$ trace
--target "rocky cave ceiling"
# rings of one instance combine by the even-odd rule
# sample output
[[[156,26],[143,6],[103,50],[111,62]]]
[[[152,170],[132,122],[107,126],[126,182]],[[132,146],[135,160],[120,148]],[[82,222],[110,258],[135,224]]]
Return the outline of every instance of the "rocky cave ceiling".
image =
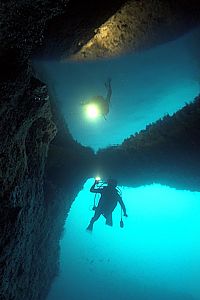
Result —
[[[44,40],[42,45],[37,51],[37,55],[44,57],[49,57],[55,59],[71,59],[75,60],[105,58],[114,56],[118,56],[128,52],[133,52],[149,48],[176,38],[199,24],[200,8],[199,1],[195,0],[190,1],[184,0],[179,0],[175,1],[169,0],[163,1],[153,0],[149,1],[145,0],[133,0],[125,1],[116,1],[114,6],[110,0],[107,4],[103,2],[94,4],[86,3],[80,5],[72,4],[69,0],[69,8],[67,13],[49,21],[44,36]]]
[[[157,44],[171,40],[182,34],[186,31],[190,30],[192,26],[198,24],[198,19],[199,13],[197,3],[190,3],[186,1],[182,1],[180,6],[178,6],[178,1],[131,1],[133,0],[125,2],[119,10],[98,28],[94,30],[94,35],[84,46],[80,40],[78,44],[81,47],[79,51],[68,58],[76,60],[106,58],[123,55],[128,52],[134,52],[154,46]]]

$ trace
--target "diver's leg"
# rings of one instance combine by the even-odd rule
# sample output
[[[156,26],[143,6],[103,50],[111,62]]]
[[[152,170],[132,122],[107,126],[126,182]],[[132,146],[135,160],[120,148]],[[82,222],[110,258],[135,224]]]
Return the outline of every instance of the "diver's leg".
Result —
[[[106,220],[106,225],[112,226],[113,225],[112,214],[111,212],[110,214],[109,214],[105,216]]]
[[[106,101],[109,105],[111,99],[112,91],[111,84],[111,80],[109,77],[107,81],[105,84],[107,91]]]
[[[101,214],[101,211],[97,209],[96,209],[95,213],[88,226],[87,229],[88,230],[92,231],[94,222],[96,222],[99,218]]]

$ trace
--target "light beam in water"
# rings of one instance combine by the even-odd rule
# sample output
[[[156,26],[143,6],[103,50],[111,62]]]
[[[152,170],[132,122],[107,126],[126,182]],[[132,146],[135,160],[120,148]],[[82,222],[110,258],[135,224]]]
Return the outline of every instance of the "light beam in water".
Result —
[[[100,115],[100,111],[97,105],[93,104],[88,104],[87,106],[86,104],[85,111],[86,109],[86,114],[89,119],[95,119],[99,117]]]

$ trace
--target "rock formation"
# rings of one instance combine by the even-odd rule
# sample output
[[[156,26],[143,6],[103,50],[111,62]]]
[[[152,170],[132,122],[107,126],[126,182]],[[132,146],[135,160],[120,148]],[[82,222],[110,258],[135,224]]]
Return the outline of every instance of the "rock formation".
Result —
[[[129,52],[133,52],[152,47],[156,45],[176,38],[189,30],[199,23],[200,9],[198,1],[174,1],[166,0],[168,1],[145,0],[137,1],[129,0],[111,17],[95,31],[95,36],[82,46],[79,41],[80,50],[76,53],[69,56],[68,53],[66,59],[79,60],[105,58],[122,55]]]
[[[51,106],[47,86],[39,80],[35,78],[32,70],[30,57],[41,42],[45,24],[48,20],[64,12],[68,1],[39,1],[35,2],[19,1],[7,1],[2,3],[1,12],[1,44],[0,59],[1,63],[0,82],[1,98],[0,117],[1,121],[0,126],[1,139],[0,148],[0,180],[1,184],[0,193],[1,198],[0,211],[0,300],[45,299],[52,281],[58,271],[59,253],[59,241],[64,223],[70,204],[80,189],[85,179],[85,168],[83,171],[83,165],[86,160],[84,153],[84,147],[76,143],[64,128],[60,128],[58,122],[59,116],[55,116],[55,111]],[[57,131],[59,132],[54,142],[54,149],[60,134],[63,135],[64,143],[68,148],[68,153],[65,152],[65,161],[68,166],[62,183],[55,180],[56,176],[56,170],[60,171],[59,166],[54,171],[54,178],[50,171],[53,161],[45,171],[46,162],[50,143],[56,135]],[[76,154],[77,163],[83,163],[79,170],[70,163]],[[63,188],[65,182],[65,195]]]

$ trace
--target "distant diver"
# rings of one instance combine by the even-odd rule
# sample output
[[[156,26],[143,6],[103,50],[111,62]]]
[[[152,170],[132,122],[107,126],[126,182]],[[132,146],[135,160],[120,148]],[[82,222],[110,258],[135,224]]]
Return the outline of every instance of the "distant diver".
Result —
[[[82,103],[86,109],[87,110],[90,112],[91,112],[91,117],[95,118],[96,116],[100,115],[104,117],[105,119],[109,112],[109,110],[111,99],[112,92],[111,83],[111,78],[108,78],[106,82],[105,81],[105,86],[107,90],[107,94],[105,98],[102,96],[96,96]],[[93,116],[92,114],[93,112]]]
[[[100,193],[101,195],[97,207],[92,208],[96,211],[95,212],[94,215],[89,224],[87,228],[87,230],[92,231],[94,222],[96,222],[102,214],[105,217],[107,225],[112,226],[113,224],[112,217],[112,213],[114,210],[118,202],[119,202],[120,205],[125,217],[127,217],[126,209],[123,201],[117,190],[117,181],[114,179],[108,179],[107,184],[107,186],[102,186],[95,188],[95,185],[99,183],[99,180],[95,180],[94,184],[90,187],[90,192],[97,194],[95,193]],[[121,217],[120,226],[122,227],[121,225],[122,219]]]

